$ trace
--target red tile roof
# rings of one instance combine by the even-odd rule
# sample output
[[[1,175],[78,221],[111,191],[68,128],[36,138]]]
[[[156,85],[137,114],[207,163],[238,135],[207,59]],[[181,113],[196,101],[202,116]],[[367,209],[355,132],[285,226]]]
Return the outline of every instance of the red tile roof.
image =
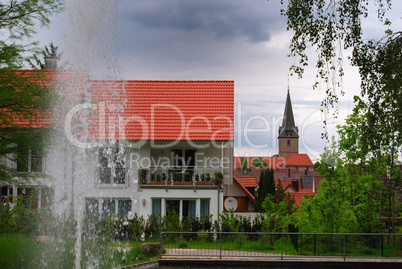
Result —
[[[264,161],[270,168],[279,169],[286,163],[287,157],[262,157]],[[235,170],[240,167],[240,165],[242,158],[246,158],[248,166],[251,167],[251,162],[254,158],[258,158],[258,156],[246,156],[248,157],[235,156],[233,160],[234,171]]]
[[[314,167],[314,165],[311,160],[307,154],[302,154],[298,153],[298,154],[295,153],[293,154],[287,158],[286,162],[286,166],[289,167],[299,167],[301,166]]]
[[[254,205],[256,205],[256,201],[254,196],[246,189],[246,185],[245,187],[241,182],[241,179],[238,177],[234,176],[233,178],[235,183],[239,184],[238,185],[243,191]]]
[[[234,81],[151,81],[129,80],[125,81],[109,80],[89,80],[87,74],[80,74],[75,71],[68,71],[58,70],[54,71],[30,70],[20,70],[21,76],[32,77],[37,73],[44,72],[56,81],[60,81],[61,93],[73,99],[83,98],[83,92],[87,92],[90,99],[81,102],[90,102],[95,106],[91,110],[89,133],[91,139],[117,139],[170,140],[234,140]]]
[[[243,186],[246,187],[251,187],[255,188],[257,185],[259,180],[255,177],[251,176],[245,176],[243,177],[236,177],[238,182]]]
[[[306,171],[296,171],[292,169],[289,177],[289,170],[275,170],[274,175],[275,181],[275,185],[277,185],[280,178],[281,184],[286,191],[287,188],[291,188],[296,192],[289,192],[294,197],[296,204],[299,204],[305,195],[315,195],[315,190],[309,188],[303,189],[303,185],[300,179],[305,175]],[[253,197],[246,188],[249,187],[257,187],[259,179],[257,177],[256,172],[248,172],[243,175],[241,171],[234,175],[234,182],[237,183],[244,192],[249,198]],[[314,176],[314,185],[315,189],[319,184],[322,178],[316,171],[307,171],[307,176]],[[298,179],[298,191],[292,185],[292,179]]]
[[[89,90],[92,94],[92,99],[98,102],[98,112],[102,115],[97,125],[97,130],[102,131],[106,130],[107,138],[112,139],[173,140],[233,140],[234,118],[234,81],[92,81]],[[121,118],[124,123],[121,128],[115,127],[116,133],[109,132],[109,121],[114,118]],[[111,102],[122,106],[115,108],[106,105]],[[105,112],[103,113],[99,108],[103,108]]]
[[[264,161],[270,168],[274,168],[276,170],[280,170],[285,168],[286,167],[301,167],[305,166],[310,167],[314,167],[314,165],[311,160],[307,154],[299,153],[295,153],[288,157],[261,157]],[[259,158],[259,156],[246,156],[248,157],[235,156],[233,160],[234,171],[235,170],[240,167],[240,165],[242,158],[246,158],[248,166],[249,167],[251,167],[251,161],[256,158]]]

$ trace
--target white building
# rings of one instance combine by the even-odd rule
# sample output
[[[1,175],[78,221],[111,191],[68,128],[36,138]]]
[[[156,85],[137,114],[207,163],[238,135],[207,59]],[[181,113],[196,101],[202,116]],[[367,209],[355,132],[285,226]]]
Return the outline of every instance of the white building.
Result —
[[[41,187],[42,196],[54,200],[54,211],[61,213],[79,207],[85,208],[86,214],[104,216],[112,212],[122,217],[134,212],[146,218],[153,213],[164,216],[169,210],[175,209],[180,217],[212,215],[215,220],[223,209],[223,194],[227,186],[232,184],[233,176],[234,81],[114,81],[84,80],[80,90],[72,95],[83,100],[69,107],[63,117],[63,128],[58,126],[60,132],[46,156],[40,158],[41,166],[37,170],[38,180],[16,187],[4,186],[2,195],[26,193],[33,188]],[[216,182],[215,173],[223,175],[223,183]],[[82,92],[88,96],[81,97]],[[35,163],[32,157],[30,163]],[[72,88],[71,84],[66,88]]]

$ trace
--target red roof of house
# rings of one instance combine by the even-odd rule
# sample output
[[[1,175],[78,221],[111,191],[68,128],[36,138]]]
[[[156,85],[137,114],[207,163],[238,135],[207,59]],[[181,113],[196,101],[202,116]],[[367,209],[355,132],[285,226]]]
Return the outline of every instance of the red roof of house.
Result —
[[[282,166],[284,166],[288,157],[262,157],[265,163],[271,168],[278,169],[282,168]],[[260,158],[257,156],[246,156],[248,157],[235,156],[233,160],[234,171],[235,170],[240,167],[240,165],[242,158],[246,158],[248,166],[251,167],[251,161],[256,158]],[[260,169],[255,169],[258,170]]]
[[[256,201],[254,196],[246,189],[246,186],[241,183],[242,179],[238,177],[234,176],[233,178],[235,183],[239,184],[238,185],[243,191],[254,205],[256,205]],[[255,181],[255,178],[254,179]]]
[[[168,140],[234,140],[234,81],[152,81],[130,80],[125,81],[109,80],[89,80],[87,75],[71,71],[55,70],[57,71],[21,70],[20,75],[32,78],[35,73],[44,72],[56,81],[60,82],[61,94],[71,99],[82,99],[77,104],[89,102],[93,105],[89,114],[85,116],[88,120],[89,128],[89,137],[93,139]],[[75,134],[79,136],[84,134]]]
[[[261,157],[268,166],[276,170],[280,170],[289,167],[301,167],[305,166],[310,167],[315,167],[308,155],[303,153],[295,153],[290,156],[286,157]],[[239,169],[242,158],[246,158],[248,167],[251,167],[251,163],[253,159],[260,157],[258,156],[246,156],[248,157],[234,156],[233,162],[234,170]]]
[[[96,100],[98,105],[99,120],[96,124],[96,130],[100,132],[97,138],[102,139],[127,139],[156,140],[233,140],[234,118],[234,81],[91,81],[89,91],[92,95],[92,100]],[[114,120],[120,119],[123,124],[114,124]],[[112,118],[113,125],[108,125]]]
[[[251,187],[255,188],[257,185],[259,180],[255,177],[251,176],[245,176],[243,177],[236,177],[238,182],[243,186],[246,187]]]
[[[287,158],[286,162],[286,166],[289,167],[299,167],[301,166],[314,167],[314,165],[311,160],[307,154],[297,153],[295,153],[293,154]]]

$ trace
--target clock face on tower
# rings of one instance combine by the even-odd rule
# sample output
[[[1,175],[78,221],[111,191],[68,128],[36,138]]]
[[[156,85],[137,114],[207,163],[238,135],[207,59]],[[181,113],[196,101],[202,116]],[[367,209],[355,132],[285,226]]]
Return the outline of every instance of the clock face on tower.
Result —
[[[237,200],[233,197],[230,197],[226,198],[226,199],[224,203],[225,209],[229,211],[230,210],[236,211],[235,210],[237,209],[238,205]]]

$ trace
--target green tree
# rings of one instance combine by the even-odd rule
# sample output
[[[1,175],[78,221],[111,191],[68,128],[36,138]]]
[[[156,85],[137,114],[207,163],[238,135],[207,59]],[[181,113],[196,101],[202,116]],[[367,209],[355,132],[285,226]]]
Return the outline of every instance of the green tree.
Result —
[[[246,157],[242,157],[240,162],[239,163],[239,168],[238,166],[237,171],[241,171],[245,172],[247,171],[251,171],[251,170],[248,165],[248,162]]]
[[[360,143],[354,143],[342,135],[342,128],[347,128],[350,133],[350,137],[360,138],[356,133],[360,129],[347,125],[340,128],[340,146],[334,141],[329,149],[326,149],[322,156],[322,160],[318,171],[323,177],[317,194],[302,201],[300,209],[295,215],[296,225],[304,232],[380,232],[383,228],[378,218],[378,214],[381,206],[381,194],[384,190],[383,185],[379,178],[384,171],[379,162],[368,165],[359,148],[364,144]],[[353,118],[353,122],[357,123],[359,120]]]
[[[38,42],[30,41],[36,31],[36,25],[48,26],[50,22],[49,16],[62,10],[64,3],[60,0],[10,0],[0,2],[0,28],[2,32],[2,38],[0,42],[0,156],[2,160],[0,164],[0,180],[10,181],[17,172],[25,172],[39,168],[39,159],[32,159],[33,155],[40,156],[43,150],[43,145],[46,133],[44,126],[48,123],[44,118],[50,119],[48,112],[53,95],[50,90],[51,81],[46,77],[46,72],[33,72],[18,70],[30,61],[38,50]],[[12,163],[17,163],[16,168]]]
[[[262,205],[265,199],[269,194],[274,195],[275,191],[274,170],[268,168],[262,171],[261,170],[260,179],[258,185],[255,200],[256,198],[256,211],[260,212],[264,211]]]
[[[353,112],[347,119],[345,125],[338,127],[340,136],[339,149],[344,156],[345,168],[350,170],[344,176],[350,180],[350,195],[352,204],[369,197],[368,204],[377,201],[377,205],[372,204],[368,209],[375,210],[375,214],[380,218],[385,215],[392,220],[392,225],[387,225],[392,228],[393,233],[395,230],[395,215],[402,214],[401,210],[397,206],[395,202],[395,196],[400,199],[400,194],[398,190],[401,186],[401,170],[398,160],[398,156],[400,145],[397,141],[397,134],[394,126],[388,122],[384,122],[381,127],[377,127],[378,133],[372,133],[370,121],[372,121],[372,114],[368,109],[368,105],[363,102],[360,98],[355,97],[357,104]],[[363,189],[362,187],[368,187],[366,197],[355,197],[355,188]],[[386,176],[385,186],[377,180],[382,176]],[[378,129],[386,127],[391,129],[382,131]]]
[[[266,163],[262,157],[256,157],[258,158],[253,158],[251,161],[251,167],[254,168],[264,168],[264,169],[268,168],[268,164]]]
[[[290,214],[288,210],[288,201],[284,200],[278,203],[274,195],[268,194],[265,198],[264,203],[263,201],[262,207],[266,216],[263,222],[263,227],[264,231],[269,232],[284,232],[288,231],[288,226],[290,222]]]
[[[38,23],[41,27],[50,25],[50,16],[61,11],[64,5],[62,0],[9,0],[0,2],[0,28],[2,31],[2,38],[0,41],[0,69],[21,68],[27,61],[33,57],[33,52],[37,52],[39,50],[37,41],[29,41],[36,32],[36,27]]]
[[[276,184],[275,191],[275,201],[276,203],[280,203],[284,200],[287,204],[287,209],[289,214],[291,214],[293,211],[293,206],[295,203],[295,201],[293,195],[290,193],[286,193],[280,179],[278,179],[278,183]]]

